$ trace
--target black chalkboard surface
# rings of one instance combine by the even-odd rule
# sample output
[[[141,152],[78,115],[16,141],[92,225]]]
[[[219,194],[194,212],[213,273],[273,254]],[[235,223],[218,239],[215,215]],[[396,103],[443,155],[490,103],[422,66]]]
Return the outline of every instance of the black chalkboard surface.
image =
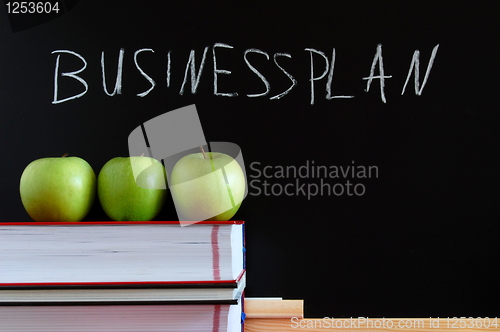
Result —
[[[496,268],[499,250],[498,169],[498,108],[496,100],[499,51],[498,1],[439,1],[423,3],[410,1],[323,1],[244,3],[198,3],[186,5],[164,1],[124,1],[94,4],[86,1],[58,2],[64,13],[34,21],[34,14],[13,13],[14,2],[5,2],[0,11],[0,137],[1,146],[0,221],[29,221],[18,194],[21,171],[34,159],[68,154],[85,158],[97,172],[110,158],[128,155],[127,137],[134,128],[157,115],[195,103],[207,141],[232,141],[242,148],[249,185],[247,196],[235,218],[247,222],[248,295],[305,299],[305,317],[479,317],[499,315],[492,303],[499,295]],[[172,220],[178,218],[170,201],[157,219]],[[108,220],[97,203],[85,220]]]

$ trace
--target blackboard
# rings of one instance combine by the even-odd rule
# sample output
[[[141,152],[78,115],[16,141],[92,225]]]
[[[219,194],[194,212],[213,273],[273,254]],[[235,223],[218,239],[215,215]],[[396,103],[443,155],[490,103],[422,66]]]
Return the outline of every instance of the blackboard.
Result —
[[[68,154],[85,158],[97,172],[110,158],[128,155],[127,137],[134,128],[153,117],[195,103],[207,141],[233,142],[241,146],[250,190],[235,218],[247,222],[248,297],[270,296],[305,300],[305,317],[491,317],[498,314],[492,302],[499,298],[496,267],[499,253],[498,166],[498,48],[500,3],[492,1],[318,1],[233,3],[138,1],[95,3],[84,1],[59,2],[62,10],[56,17],[25,21],[2,5],[0,15],[0,140],[2,148],[0,187],[0,221],[29,221],[19,198],[19,178],[25,166],[34,159]],[[172,220],[178,218],[170,201],[157,219]],[[107,219],[98,204],[85,220]],[[121,87],[116,91],[117,64],[122,56]],[[81,70],[77,75],[82,81],[61,74]],[[105,64],[106,88],[103,84],[102,58]],[[297,171],[286,176],[282,170]]]

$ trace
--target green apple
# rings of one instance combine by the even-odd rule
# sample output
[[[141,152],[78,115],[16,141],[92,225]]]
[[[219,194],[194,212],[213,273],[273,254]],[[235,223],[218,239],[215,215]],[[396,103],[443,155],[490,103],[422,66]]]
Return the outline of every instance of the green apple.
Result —
[[[101,206],[110,219],[118,221],[148,221],[154,219],[161,210],[164,204],[167,195],[166,174],[164,166],[157,160],[153,158],[141,156],[135,156],[131,157],[117,157],[110,160],[105,164],[98,175],[97,186],[98,195]]]
[[[53,158],[43,158],[35,160],[28,165],[23,172],[20,181],[20,194],[23,205],[30,217],[37,221],[80,221],[87,215],[94,201],[96,192],[96,176],[91,166],[84,160],[78,157],[68,157],[64,156]]]
[[[180,159],[175,165],[172,171],[170,183],[170,189],[180,221],[200,221],[204,220],[225,221],[231,219],[239,208],[244,197],[246,188],[246,181],[245,176],[238,162],[230,156],[223,153],[211,152],[205,153],[202,149],[202,153],[189,154]]]

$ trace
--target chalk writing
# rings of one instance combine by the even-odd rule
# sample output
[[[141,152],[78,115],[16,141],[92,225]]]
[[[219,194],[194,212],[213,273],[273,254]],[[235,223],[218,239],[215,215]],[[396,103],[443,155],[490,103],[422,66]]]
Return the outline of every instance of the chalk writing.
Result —
[[[196,50],[192,49],[185,64],[184,76],[178,94],[185,95],[189,83],[191,94],[197,94],[198,88],[202,83],[207,62],[207,55],[211,48],[212,52],[213,76],[213,95],[219,97],[240,97],[239,91],[220,91],[219,78],[224,74],[228,80],[233,71],[224,68],[231,68],[231,63],[226,62],[222,65],[219,64],[217,56],[218,52],[230,52],[234,55],[234,46],[222,43],[215,43],[212,47],[205,46],[197,69]],[[87,67],[87,60],[81,55],[71,50],[56,50],[51,53],[57,55],[55,64],[53,104],[58,104],[79,98],[86,94],[89,88],[87,83],[80,75]],[[336,49],[332,47],[332,54],[330,60],[322,50],[311,48],[305,48],[304,51],[309,52],[309,104],[314,105],[316,101],[316,95],[317,85],[325,82],[325,100],[344,99],[353,99],[355,95],[333,95],[332,87],[337,54]],[[297,79],[278,62],[278,58],[285,58],[292,59],[292,55],[288,53],[276,52],[272,57],[275,66],[290,80],[291,84],[286,90],[273,96],[268,97],[272,89],[269,73],[254,65],[250,60],[262,55],[269,62],[271,58],[269,53],[263,50],[255,48],[249,48],[243,51],[243,60],[250,72],[258,77],[264,86],[261,92],[245,93],[247,98],[267,98],[271,100],[278,100],[289,94],[298,84]],[[420,83],[420,50],[415,50],[413,54],[408,72],[401,93],[403,95],[413,73],[414,83],[415,95],[421,96],[427,83],[438,52],[439,44],[433,48],[422,83]],[[364,91],[368,93],[375,80],[379,81],[381,102],[387,103],[385,92],[386,80],[394,77],[385,73],[382,52],[382,44],[378,44],[371,65],[368,76],[360,78],[367,81]],[[125,49],[121,48],[118,56],[116,78],[113,91],[109,92],[105,68],[105,52],[101,52],[101,64],[103,91],[107,95],[111,97],[122,94]],[[145,97],[156,88],[156,81],[142,69],[138,59],[140,54],[144,52],[156,53],[152,48],[145,48],[134,51],[134,61],[136,69],[151,85],[146,91],[135,94],[139,97]],[[76,80],[84,86],[84,90],[68,97],[63,98],[59,97],[59,89],[63,78],[71,78]],[[61,72],[61,61],[63,61],[63,54],[65,58],[69,55],[77,58],[83,62],[83,66],[75,71]],[[165,82],[166,88],[172,88],[172,67],[180,61],[173,61],[173,53],[171,49],[166,55],[166,63]],[[230,56],[224,59],[234,59],[239,57]]]
[[[380,43],[377,47],[376,53],[373,60],[369,76],[362,79],[367,80],[367,86],[365,91],[368,92],[373,79],[380,79],[380,88],[381,98],[384,103],[386,103],[386,99],[384,90],[385,86],[385,78],[392,78],[392,75],[386,76],[384,75],[384,71],[382,53],[382,46]],[[379,64],[379,75],[374,77],[374,74],[377,63]]]
[[[216,43],[213,47],[213,59],[214,87],[214,95],[219,96],[234,97],[238,96],[238,92],[228,93],[222,93],[218,92],[218,76],[219,74],[223,74],[230,75],[232,71],[219,69],[217,67],[216,55],[216,51],[215,51],[217,47],[225,48],[229,49],[233,49],[233,47],[229,45],[222,43]]]
[[[114,91],[111,93],[108,92],[106,84],[105,69],[105,64],[104,60],[105,52],[103,51],[101,55],[101,62],[102,74],[103,88],[105,93],[109,96],[113,96],[116,94],[121,94],[122,92],[122,79],[123,65],[124,49],[122,48],[119,53],[118,65],[117,70],[117,76]]]
[[[245,62],[247,65],[251,70],[253,72],[261,79],[264,84],[266,88],[266,91],[262,93],[254,94],[247,94],[248,97],[259,97],[264,96],[268,94],[270,90],[270,84],[264,76],[253,66],[249,62],[247,57],[248,53],[256,53],[264,55],[269,61],[269,54],[265,52],[258,49],[247,49],[244,53],[244,58]]]
[[[143,71],[139,65],[137,60],[138,54],[145,51],[154,52],[154,50],[150,49],[139,49],[141,50],[137,50],[134,54],[134,62],[136,66],[136,67],[143,76],[150,82],[151,86],[150,88],[142,93],[136,94],[138,95],[136,96],[143,97],[150,93],[149,92],[153,90],[155,86],[156,85],[154,80]]]
[[[56,61],[54,77],[54,97],[52,103],[57,104],[65,102],[73,99],[82,97],[88,90],[88,85],[85,80],[80,77],[76,75],[84,71],[87,67],[87,63],[85,59],[80,55],[74,52],[67,50],[57,50],[52,52],[52,54],[58,54]],[[75,79],[83,84],[85,89],[84,91],[76,95],[59,100],[58,97],[59,70],[60,60],[61,54],[57,53],[65,53],[73,55],[79,58],[84,64],[82,68],[78,70],[71,72],[65,73],[61,73],[61,76],[66,77],[70,77]]]
[[[424,78],[421,88],[419,78],[420,59],[420,51],[415,49],[410,67],[410,69],[401,94],[403,95],[412,72],[412,69],[414,69],[414,75],[415,95],[421,95],[423,89],[427,82],[431,69],[439,47],[439,44],[433,48]]]

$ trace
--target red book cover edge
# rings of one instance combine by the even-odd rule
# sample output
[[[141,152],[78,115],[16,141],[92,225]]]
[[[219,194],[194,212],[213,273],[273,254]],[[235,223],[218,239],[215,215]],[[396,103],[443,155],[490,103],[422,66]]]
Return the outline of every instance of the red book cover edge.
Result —
[[[139,287],[144,286],[159,286],[157,287],[166,286],[178,286],[187,285],[196,286],[211,285],[215,286],[225,284],[229,287],[239,282],[247,270],[243,270],[235,280],[217,280],[195,281],[154,281],[132,282],[90,282],[68,283],[63,282],[49,283],[0,283],[0,288],[30,287],[62,287],[66,286],[73,287],[82,286],[86,288],[113,286],[124,286],[122,287],[130,286],[134,287],[135,286]]]
[[[126,225],[133,224],[131,225],[150,224],[156,225],[154,224],[162,225],[160,224],[174,225],[176,224],[181,225],[181,222],[177,221],[111,221],[91,221],[69,222],[38,222],[32,221],[30,222],[0,222],[0,226],[9,225],[20,225],[24,226],[26,225],[31,226],[48,225],[52,226],[63,225],[81,226],[90,225]],[[192,223],[183,227],[186,227],[193,225],[221,225],[244,224],[244,221],[201,221],[199,222],[188,222]]]

